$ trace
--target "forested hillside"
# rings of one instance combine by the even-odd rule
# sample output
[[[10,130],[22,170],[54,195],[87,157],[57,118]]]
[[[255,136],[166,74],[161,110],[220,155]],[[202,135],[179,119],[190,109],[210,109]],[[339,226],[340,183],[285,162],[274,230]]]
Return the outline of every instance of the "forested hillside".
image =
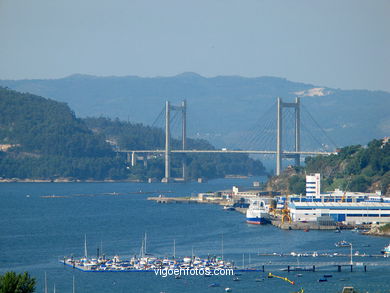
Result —
[[[77,118],[66,104],[30,94],[18,92],[0,87],[0,177],[4,179],[35,179],[54,180],[58,179],[75,180],[126,180],[130,179],[143,180],[149,177],[154,177],[159,179],[163,178],[163,163],[162,158],[158,156],[148,161],[147,166],[140,164],[135,167],[131,167],[126,163],[124,155],[116,152],[117,148],[149,149],[160,148],[164,140],[164,134],[161,129],[125,122],[103,118],[89,118],[85,120]],[[199,177],[214,178],[223,176],[227,174],[238,174],[242,175],[253,174],[259,175],[264,173],[264,168],[261,162],[252,160],[247,156],[219,156],[200,155],[187,158],[189,166],[189,174],[192,178]],[[203,140],[191,140],[187,141],[190,148],[214,148],[209,143]],[[173,175],[178,174],[178,170],[182,157],[176,156],[173,161]],[[176,147],[180,142],[174,140],[173,143]]]
[[[295,169],[295,173],[288,177],[288,184],[290,192],[297,193],[304,193],[305,183],[305,173],[321,173],[322,177],[321,184],[323,191],[330,191],[338,188],[343,190],[363,192],[381,190],[383,194],[390,194],[390,143],[385,139],[377,139],[372,141],[366,146],[357,145],[345,147],[339,150],[337,154],[325,156],[310,157],[306,159],[306,167],[299,169]]]
[[[84,122],[76,117],[66,104],[26,93],[20,93],[0,87],[0,143],[3,147],[0,153],[0,177],[6,178],[33,179],[48,179],[67,178],[88,179],[93,178],[99,180],[108,178],[119,179],[126,177],[125,169],[122,163],[115,158],[115,154],[102,136],[96,135],[86,126]]]

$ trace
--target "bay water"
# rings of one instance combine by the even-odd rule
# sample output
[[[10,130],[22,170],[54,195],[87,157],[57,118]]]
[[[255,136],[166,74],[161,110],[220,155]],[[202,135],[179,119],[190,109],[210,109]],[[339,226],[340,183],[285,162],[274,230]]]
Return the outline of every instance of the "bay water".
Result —
[[[355,266],[352,273],[348,267],[343,267],[340,273],[334,265],[324,268],[318,267],[317,272],[291,272],[281,271],[282,266],[272,266],[277,262],[296,264],[349,261],[349,257],[295,257],[261,256],[257,254],[278,253],[309,253],[350,254],[349,248],[336,248],[334,243],[345,239],[353,244],[353,253],[378,255],[383,247],[389,244],[389,238],[367,236],[349,231],[338,233],[331,231],[284,231],[270,225],[258,226],[245,224],[245,216],[237,212],[225,211],[221,206],[208,204],[160,204],[146,199],[150,196],[188,196],[203,192],[230,189],[234,185],[250,187],[254,179],[217,179],[203,184],[193,183],[152,184],[140,183],[0,183],[0,274],[7,271],[28,272],[37,279],[37,292],[44,292],[44,277],[46,272],[50,293],[56,286],[56,292],[72,292],[73,276],[77,293],[124,292],[223,292],[228,286],[235,292],[296,292],[303,288],[307,292],[340,292],[344,286],[352,286],[360,292],[390,292],[390,259],[377,257],[353,258],[354,263],[377,262],[376,266],[368,266],[365,273],[362,266]],[[180,279],[157,276],[152,272],[84,272],[73,269],[60,263],[64,256],[84,256],[84,238],[86,234],[89,255],[96,255],[98,249],[107,256],[119,255],[122,259],[140,253],[141,242],[147,232],[147,252],[156,256],[173,256],[173,241],[176,242],[176,256],[191,256],[192,252],[201,257],[224,254],[224,258],[234,261],[237,266],[259,264],[265,264],[265,272],[242,272],[239,281],[234,281],[232,276],[185,276]],[[293,280],[295,285],[277,278],[267,279],[268,272]],[[332,274],[326,283],[317,282],[325,274]],[[213,283],[218,283],[221,287],[208,287]]]

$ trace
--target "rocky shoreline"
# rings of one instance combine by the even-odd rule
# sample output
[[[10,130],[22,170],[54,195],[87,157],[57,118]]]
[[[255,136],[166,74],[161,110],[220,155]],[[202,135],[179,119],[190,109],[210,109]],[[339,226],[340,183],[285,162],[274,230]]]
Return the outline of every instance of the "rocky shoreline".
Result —
[[[390,224],[373,224],[372,223],[371,228],[368,232],[364,232],[363,234],[373,236],[381,236],[390,237]]]

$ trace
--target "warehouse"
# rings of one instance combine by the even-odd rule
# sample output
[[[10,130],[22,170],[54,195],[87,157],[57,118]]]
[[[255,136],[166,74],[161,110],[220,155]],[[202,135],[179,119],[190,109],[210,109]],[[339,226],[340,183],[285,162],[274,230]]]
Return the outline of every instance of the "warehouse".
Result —
[[[385,223],[390,222],[390,203],[380,202],[290,202],[289,205],[291,216],[293,221],[308,222],[313,221],[317,221],[318,218],[322,216],[329,216],[337,222],[341,222],[347,224],[376,223]]]

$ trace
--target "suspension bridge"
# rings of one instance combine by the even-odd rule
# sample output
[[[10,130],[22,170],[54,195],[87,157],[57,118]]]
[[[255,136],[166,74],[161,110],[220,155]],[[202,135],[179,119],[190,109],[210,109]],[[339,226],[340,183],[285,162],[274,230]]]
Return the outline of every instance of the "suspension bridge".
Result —
[[[283,102],[281,98],[277,98],[276,123],[276,150],[242,149],[209,149],[205,150],[191,149],[187,149],[187,104],[185,100],[179,105],[173,105],[167,100],[165,104],[165,147],[160,149],[144,150],[120,150],[117,152],[126,153],[129,162],[131,162],[131,166],[135,166],[137,161],[138,154],[163,154],[165,165],[165,175],[162,181],[166,183],[171,181],[171,158],[174,153],[185,154],[194,154],[198,153],[219,154],[247,154],[276,155],[276,175],[280,175],[282,168],[282,158],[294,159],[295,165],[299,166],[300,162],[301,156],[326,155],[334,154],[333,152],[325,151],[301,151],[301,105],[300,98],[296,97],[294,102]],[[283,136],[284,132],[283,121],[284,109],[290,109],[294,110],[294,127],[293,150],[283,150]],[[181,149],[172,149],[171,128],[171,111],[175,111],[181,115]],[[182,160],[182,176],[181,180],[187,180],[187,165],[184,157]]]

